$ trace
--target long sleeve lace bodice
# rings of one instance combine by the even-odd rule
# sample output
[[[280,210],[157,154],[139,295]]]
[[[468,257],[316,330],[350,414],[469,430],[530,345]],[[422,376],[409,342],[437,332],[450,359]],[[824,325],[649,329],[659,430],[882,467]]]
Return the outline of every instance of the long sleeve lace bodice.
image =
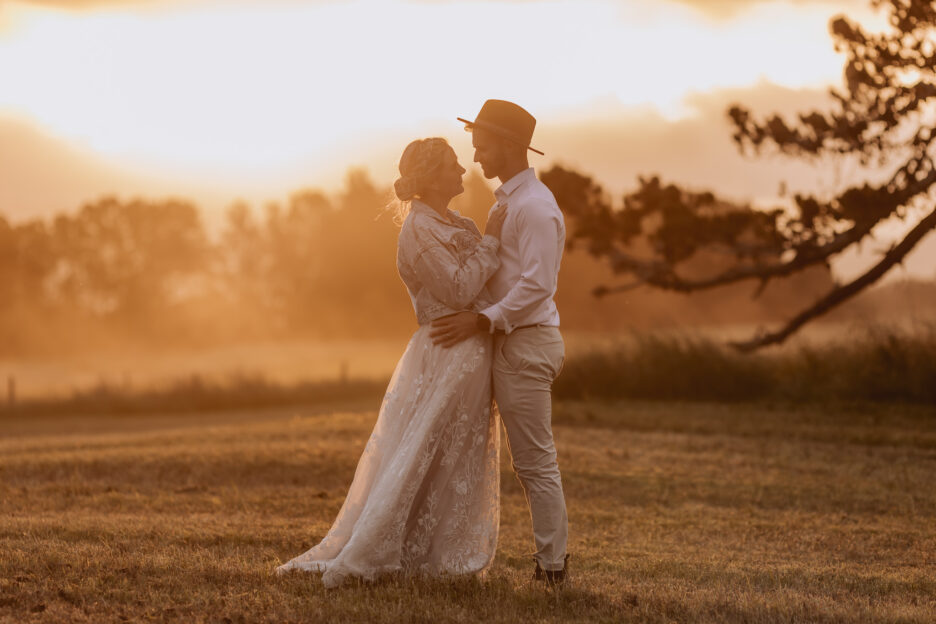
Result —
[[[401,229],[398,241],[397,265],[401,277],[408,290],[420,325],[426,324],[436,318],[464,310],[478,311],[494,303],[484,286],[500,265],[498,257],[499,240],[491,236],[482,236],[473,222],[449,210],[448,220],[420,201],[414,200],[412,208]]]

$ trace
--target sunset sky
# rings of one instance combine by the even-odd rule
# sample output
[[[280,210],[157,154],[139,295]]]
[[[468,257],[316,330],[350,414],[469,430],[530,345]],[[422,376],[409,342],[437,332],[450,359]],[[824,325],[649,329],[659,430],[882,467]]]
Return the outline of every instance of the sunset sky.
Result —
[[[471,162],[470,141],[454,117],[473,117],[486,97],[508,98],[524,105],[540,120],[534,143],[547,154],[532,163],[541,168],[558,161],[581,168],[617,192],[633,187],[637,174],[660,173],[667,179],[713,190],[740,200],[770,201],[782,179],[793,188],[832,190],[844,174],[774,159],[741,159],[731,144],[724,112],[730,102],[744,102],[759,112],[802,110],[827,103],[826,90],[840,81],[842,58],[832,48],[827,26],[831,16],[844,12],[872,27],[883,28],[883,17],[870,9],[866,0],[780,2],[749,0],[584,0],[522,1],[362,0],[352,1],[246,0],[0,1],[0,213],[15,219],[75,209],[81,202],[106,193],[192,196],[213,215],[238,196],[256,202],[282,198],[302,186],[338,187],[348,166],[365,166],[379,183],[391,182],[398,156],[408,139],[439,134],[451,140],[465,163]]]

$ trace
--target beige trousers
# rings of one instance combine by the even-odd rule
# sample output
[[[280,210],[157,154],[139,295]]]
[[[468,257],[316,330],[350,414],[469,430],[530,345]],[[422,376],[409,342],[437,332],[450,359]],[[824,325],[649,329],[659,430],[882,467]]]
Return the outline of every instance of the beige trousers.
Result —
[[[566,508],[551,426],[551,387],[561,368],[564,358],[564,344],[558,327],[537,326],[515,330],[509,335],[497,334],[494,341],[493,392],[506,432],[513,468],[522,486],[531,512],[536,551],[535,558],[544,570],[559,570],[563,568],[567,545],[568,525]]]

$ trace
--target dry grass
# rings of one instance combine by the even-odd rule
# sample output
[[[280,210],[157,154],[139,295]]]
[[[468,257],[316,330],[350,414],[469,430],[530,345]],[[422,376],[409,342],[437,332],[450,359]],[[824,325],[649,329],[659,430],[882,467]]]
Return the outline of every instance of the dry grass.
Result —
[[[936,325],[920,323],[912,327],[860,325],[843,334],[830,333],[823,339],[803,340],[753,353],[743,354],[726,345],[724,341],[702,333],[655,332],[635,334],[629,340],[597,345],[588,351],[573,353],[568,359],[554,389],[556,396],[566,399],[636,399],[726,401],[776,400],[805,402],[828,401],[878,401],[936,405]]]
[[[452,622],[456,621],[737,622],[933,622],[936,609],[936,417],[932,409],[882,406],[829,408],[622,402],[559,404],[556,431],[571,520],[572,582],[557,594],[529,582],[531,546],[527,510],[505,459],[501,541],[495,565],[485,579],[419,580],[399,578],[327,592],[312,575],[271,576],[271,569],[321,538],[337,511],[375,415],[370,408],[338,412],[301,408],[180,415],[4,417],[0,428],[0,621],[301,621]]]

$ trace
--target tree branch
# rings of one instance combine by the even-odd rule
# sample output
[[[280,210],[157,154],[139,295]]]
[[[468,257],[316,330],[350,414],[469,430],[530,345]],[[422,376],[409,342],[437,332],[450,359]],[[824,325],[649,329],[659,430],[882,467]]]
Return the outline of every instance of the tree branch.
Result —
[[[613,287],[599,286],[593,289],[592,295],[599,298],[612,294],[630,291],[647,284],[642,279],[625,284],[617,285]]]
[[[827,261],[832,256],[844,250],[869,234],[877,222],[868,221],[857,224],[850,229],[836,235],[826,244],[807,250],[802,249],[789,261],[772,265],[734,266],[715,276],[699,279],[686,279],[677,275],[671,266],[665,263],[642,260],[615,249],[609,256],[610,264],[615,272],[628,272],[634,274],[645,283],[661,289],[687,293],[750,279],[768,280],[789,275],[813,265]],[[904,189],[890,196],[892,206],[890,212],[936,183],[936,167],[932,167],[923,179],[915,179]]]
[[[751,351],[772,344],[778,344],[782,342],[807,322],[825,313],[837,305],[850,298],[882,277],[888,270],[901,261],[928,232],[936,228],[936,209],[917,224],[904,238],[900,243],[890,249],[880,261],[866,273],[847,284],[839,286],[792,319],[780,330],[740,342],[731,342],[732,346],[743,352]]]
[[[842,251],[868,234],[874,224],[862,224],[836,236],[832,241],[808,253],[799,253],[790,261],[773,265],[736,266],[712,277],[692,280],[679,277],[668,264],[644,261],[619,251],[614,251],[611,255],[610,259],[613,270],[617,272],[633,272],[645,283],[663,289],[686,293],[729,284],[749,279],[767,279],[786,276],[812,265],[822,262],[832,255]]]

